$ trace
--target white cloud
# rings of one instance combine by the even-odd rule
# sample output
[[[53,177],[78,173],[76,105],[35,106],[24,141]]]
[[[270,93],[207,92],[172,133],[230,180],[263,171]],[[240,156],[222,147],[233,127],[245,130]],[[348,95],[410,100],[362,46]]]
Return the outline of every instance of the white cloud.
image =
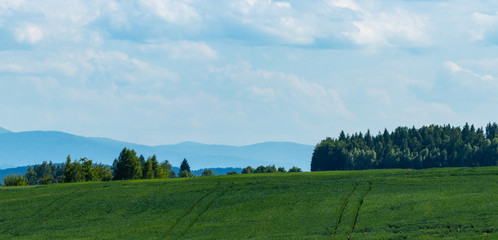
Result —
[[[276,37],[279,40],[272,40],[273,42],[291,44],[308,45],[314,43],[314,39],[321,34],[316,30],[318,22],[314,14],[300,11],[292,8],[292,5],[288,2],[260,0],[252,0],[248,1],[238,1],[231,3],[232,10],[230,13],[231,18],[230,21],[241,22],[244,26],[256,29],[267,35]]]
[[[16,38],[19,42],[26,42],[32,44],[33,44],[43,39],[43,34],[42,29],[38,26],[29,24],[25,25],[26,26],[16,28],[15,32]]]
[[[291,3],[287,2],[283,2],[275,1],[274,3],[277,7],[286,8],[292,8]]]
[[[193,59],[215,59],[219,56],[216,51],[205,43],[203,42],[182,41],[175,43],[169,47],[170,57],[174,59],[188,59],[186,60]]]
[[[332,0],[328,1],[328,4],[334,7],[346,8],[355,11],[362,11],[361,9],[355,1],[351,0]]]
[[[293,17],[280,17],[280,18],[269,21],[267,25],[263,23],[262,29],[266,32],[272,35],[275,35],[281,38],[290,43],[306,45],[314,43],[315,33],[316,31],[315,26],[305,23],[301,20]]]
[[[247,89],[246,94],[252,99],[258,95],[262,97],[264,101],[272,101],[281,107],[297,107],[301,110],[322,116],[337,115],[344,117],[352,117],[351,113],[345,106],[337,91],[332,88],[327,88],[317,83],[304,80],[292,74],[289,74],[261,69],[253,69],[249,63],[243,63],[236,65],[229,65],[222,68],[214,68],[212,67],[208,70],[213,74],[222,73],[228,77],[240,87]]]
[[[141,3],[158,16],[164,20],[171,23],[187,23],[191,21],[197,21],[201,19],[201,17],[194,7],[189,4],[190,1],[182,2],[184,1],[168,0],[142,0]]]
[[[478,12],[474,12],[473,14],[472,12],[471,18],[475,25],[473,27],[470,31],[472,41],[478,41],[485,40],[486,36],[486,34],[490,31],[496,31],[498,22],[498,11],[495,15],[486,14]]]
[[[251,98],[257,101],[261,101],[268,102],[275,100],[275,93],[273,89],[269,88],[261,88],[257,86],[251,86],[246,89],[249,91]]]
[[[156,53],[160,52],[171,59],[178,60],[178,59],[190,61],[195,60],[201,61],[208,60],[214,60],[218,59],[218,52],[206,43],[198,41],[172,41],[165,39],[153,39],[155,40],[150,40],[145,44],[140,45],[140,49],[147,53]]]
[[[334,4],[335,7],[347,8],[356,12],[360,20],[356,20],[352,22],[354,29],[344,31],[343,34],[357,44],[361,45],[380,46],[392,45],[397,46],[426,46],[431,44],[431,38],[428,29],[428,19],[422,16],[410,12],[405,9],[397,8],[388,11],[382,10],[378,10],[374,11],[361,8],[353,1],[339,1]]]
[[[0,9],[8,9],[6,10],[18,9],[25,4],[26,4],[26,1],[24,0],[4,0],[0,1]]]
[[[457,63],[451,61],[447,61],[443,63],[444,65],[451,73],[455,74],[460,73],[464,73],[469,75],[477,79],[484,81],[494,81],[495,79],[495,77],[490,75],[483,75],[476,73],[473,71],[467,68],[464,68],[457,64]]]

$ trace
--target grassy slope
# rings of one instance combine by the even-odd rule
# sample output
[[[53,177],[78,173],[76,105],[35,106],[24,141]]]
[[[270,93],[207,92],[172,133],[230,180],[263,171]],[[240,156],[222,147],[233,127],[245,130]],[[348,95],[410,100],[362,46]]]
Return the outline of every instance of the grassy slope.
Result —
[[[415,238],[438,239],[498,239],[498,167],[486,168],[463,168],[416,170],[383,170],[286,174],[246,175],[143,181],[126,181],[95,183],[61,184],[45,186],[0,188],[0,239],[46,239],[50,238],[113,239],[230,239],[245,238],[268,239],[347,239],[348,235],[353,239],[411,239]]]

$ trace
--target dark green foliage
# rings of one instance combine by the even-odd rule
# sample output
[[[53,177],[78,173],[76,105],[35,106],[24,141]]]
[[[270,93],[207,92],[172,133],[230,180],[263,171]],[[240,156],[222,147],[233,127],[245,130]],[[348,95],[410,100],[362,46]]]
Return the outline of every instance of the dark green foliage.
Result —
[[[154,172],[152,167],[152,163],[148,158],[147,162],[146,160],[142,166],[142,172],[143,170],[142,177],[144,179],[153,179],[154,177]]]
[[[142,166],[144,166],[145,162],[145,159],[143,155],[140,155],[139,158],[141,165]]]
[[[63,182],[70,182],[74,180],[75,179],[74,172],[74,168],[72,162],[72,161],[69,155],[68,155],[66,159],[66,162],[63,176],[62,177]],[[29,173],[29,169],[28,168],[28,173],[25,174],[27,174]]]
[[[179,178],[186,178],[195,177],[192,173],[186,170],[182,170],[184,171],[180,171],[178,175]]]
[[[100,163],[95,165],[94,164],[93,172],[94,170],[94,174],[96,181],[108,181],[112,180],[112,172],[109,166],[104,165]]]
[[[486,132],[481,128],[476,128],[472,125],[467,124],[462,128],[448,125],[440,126],[436,125],[426,126],[419,129],[403,127],[398,127],[392,133],[386,130],[373,137],[368,130],[365,135],[358,133],[347,135],[341,131],[338,139],[327,138],[323,140],[316,146],[312,156],[311,171],[340,170],[351,170],[397,168],[410,168],[417,169],[439,167],[459,167],[494,166],[498,164],[498,125],[489,123],[486,127]]]
[[[247,174],[254,173],[254,169],[250,166],[248,166],[242,170],[241,173],[243,174]]]
[[[124,148],[117,159],[114,160],[113,167],[114,179],[117,180],[138,179],[142,178],[142,174],[141,163],[135,151],[130,149]]]
[[[266,167],[261,165],[257,167],[254,171],[254,173],[265,173],[266,171]]]
[[[142,172],[143,170],[142,177],[144,179],[154,179],[167,178],[167,173],[158,163],[156,155],[151,156],[147,159],[142,167]],[[170,168],[171,170],[171,166],[169,166]]]
[[[3,178],[4,185],[7,186],[24,186],[26,185],[26,181],[24,177],[19,174],[9,174]]]
[[[281,173],[285,173],[286,171],[284,167],[280,167],[276,170]]]
[[[86,181],[92,181],[96,180],[95,176],[94,176],[92,160],[90,160],[86,158],[79,159],[82,166],[82,170],[83,176]]]
[[[276,169],[275,165],[271,165],[267,166],[266,167],[261,165],[262,166],[258,166],[254,171],[254,173],[276,173],[277,171],[277,167]]]
[[[183,159],[183,160],[180,166],[180,172],[185,171],[186,171],[190,173],[191,172],[190,167],[186,159]]]
[[[29,166],[24,176],[24,177],[29,185],[33,185],[38,184],[38,180],[37,175],[33,168],[30,166]]]
[[[62,182],[77,182],[100,181],[108,181],[112,179],[112,173],[109,167],[102,164],[93,164],[93,161],[86,158],[82,158],[77,161],[72,162],[70,156],[68,156],[64,165],[64,173],[62,177]]]
[[[172,169],[172,165],[168,162],[170,161],[166,160],[160,164],[160,166],[164,171],[167,178],[176,178],[176,174]]]
[[[42,164],[36,164],[32,167],[28,167],[28,169],[24,177],[28,182],[29,185],[44,184],[48,184],[62,181],[62,177],[64,173],[64,165],[57,164],[53,164],[51,161],[49,162],[44,161]]]
[[[204,169],[204,170],[201,175],[202,176],[215,176],[215,175],[211,169]]]
[[[234,175],[239,174],[235,171],[230,171],[225,174],[227,175]]]
[[[289,172],[302,172],[301,168],[294,166],[292,168],[287,171]]]

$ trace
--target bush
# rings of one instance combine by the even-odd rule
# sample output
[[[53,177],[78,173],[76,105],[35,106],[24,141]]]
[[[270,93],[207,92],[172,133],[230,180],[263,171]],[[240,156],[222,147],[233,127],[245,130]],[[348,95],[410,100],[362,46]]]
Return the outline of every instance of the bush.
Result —
[[[201,175],[202,176],[215,176],[215,175],[211,169],[204,169],[204,170]]]
[[[3,178],[4,184],[6,186],[26,186],[26,181],[23,176],[22,176],[18,174],[9,174]]]
[[[190,172],[186,170],[182,170],[184,171],[180,171],[178,175],[179,178],[186,178],[195,177],[195,175],[194,175]]]
[[[284,167],[279,167],[277,171],[281,173],[283,173],[287,172]]]
[[[277,167],[276,169],[275,165],[271,165],[270,167],[270,165],[266,167],[266,172],[264,173],[276,173],[277,171]]]
[[[257,167],[254,171],[254,173],[265,173],[266,171],[266,167],[261,165]]]
[[[42,184],[46,185],[48,184],[55,183],[53,176],[48,176],[44,177],[40,179],[39,178],[39,183]]]
[[[248,166],[242,170],[241,173],[243,174],[247,174],[254,173],[254,169],[250,166]]]
[[[239,174],[235,171],[230,171],[225,174],[227,175],[234,175]]]
[[[294,165],[291,169],[290,168],[288,172],[302,172],[301,168],[299,168],[295,166]]]

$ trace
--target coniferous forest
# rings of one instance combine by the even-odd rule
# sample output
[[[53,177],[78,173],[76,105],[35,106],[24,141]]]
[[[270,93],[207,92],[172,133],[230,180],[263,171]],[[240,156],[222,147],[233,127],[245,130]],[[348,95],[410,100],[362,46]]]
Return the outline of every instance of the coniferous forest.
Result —
[[[397,127],[392,133],[387,130],[374,136],[368,131],[364,134],[360,132],[352,135],[347,135],[342,131],[337,139],[327,138],[318,143],[314,150],[311,163],[311,171],[342,170],[380,169],[395,168],[410,168],[417,169],[439,167],[464,167],[493,166],[498,165],[498,124],[490,123],[484,128],[476,128],[472,125],[466,124],[462,127],[455,127],[448,125],[441,126],[437,125],[424,126],[420,128]]]

